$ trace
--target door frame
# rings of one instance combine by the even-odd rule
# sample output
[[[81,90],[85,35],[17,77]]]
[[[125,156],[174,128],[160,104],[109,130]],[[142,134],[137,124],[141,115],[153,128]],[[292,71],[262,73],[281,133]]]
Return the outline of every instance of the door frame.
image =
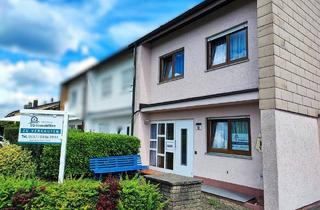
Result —
[[[192,166],[191,167],[191,173],[193,177],[194,172],[193,168],[194,158],[194,144],[195,146],[194,135],[195,135],[193,122],[194,120],[190,118],[187,119],[177,119],[159,120],[150,120],[149,127],[149,131],[150,133],[151,125],[152,124],[157,124],[157,133],[158,131],[158,124],[165,123],[173,123],[174,125],[174,138],[175,144],[176,146],[176,123],[180,121],[188,121],[192,122],[192,126],[191,129],[193,130],[192,133],[192,139],[193,147],[191,157]],[[176,174],[174,170],[166,169],[165,166],[162,168],[155,166],[151,166],[149,161],[149,168],[152,170],[159,171],[159,172]],[[150,161],[150,144],[148,148],[148,158]],[[149,144],[151,138],[149,134],[148,139]],[[157,151],[158,149],[158,143],[156,147],[156,153]],[[156,154],[156,160],[157,162],[157,157],[158,153],[157,153]],[[174,150],[174,156],[176,153],[176,151],[175,152]],[[165,125],[165,129],[168,129],[166,127]],[[165,151],[166,153],[166,149],[165,147]],[[172,164],[175,164],[175,160],[174,163]],[[176,150],[176,148],[175,146],[175,150]],[[165,131],[166,134],[166,130]]]

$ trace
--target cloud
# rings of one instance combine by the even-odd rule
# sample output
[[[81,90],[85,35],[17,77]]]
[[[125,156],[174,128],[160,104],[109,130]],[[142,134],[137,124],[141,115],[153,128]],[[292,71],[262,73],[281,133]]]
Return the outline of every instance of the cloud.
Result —
[[[93,57],[89,57],[76,62],[72,62],[63,68],[59,64],[52,62],[42,62],[38,60],[22,61],[14,63],[7,61],[0,61],[0,96],[0,117],[4,116],[10,112],[17,109],[21,109],[23,105],[35,99],[38,99],[43,102],[43,101],[51,99],[52,97],[57,100],[59,99],[60,85],[64,78],[72,76],[89,67],[97,62],[97,59]]]
[[[124,46],[129,43],[149,32],[153,29],[156,28],[156,24],[147,24],[136,22],[123,22],[114,25],[110,27],[107,31],[111,37],[112,41],[119,46]]]
[[[84,3],[77,5],[61,5],[50,2],[41,2],[34,0],[23,1],[13,0],[4,0],[0,2],[0,16],[1,20],[0,31],[0,46],[3,48],[12,52],[16,52],[39,56],[53,56],[57,58],[69,50],[74,51],[79,50],[79,46],[83,43],[89,42],[96,35],[88,29],[94,25],[96,21],[109,11],[114,3],[113,0],[108,1],[100,0],[84,1]]]

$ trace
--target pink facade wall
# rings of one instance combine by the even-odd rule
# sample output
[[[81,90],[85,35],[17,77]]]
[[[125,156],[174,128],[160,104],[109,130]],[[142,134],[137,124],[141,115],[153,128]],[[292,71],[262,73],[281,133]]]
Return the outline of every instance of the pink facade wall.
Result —
[[[170,112],[145,113],[139,110],[139,104],[144,103],[149,104],[187,98],[214,94],[254,88],[258,88],[258,75],[256,5],[256,1],[239,0],[196,22],[153,43],[139,46],[137,50],[137,56],[135,109],[136,113],[134,119],[134,134],[141,139],[141,155],[143,163],[148,164],[149,160],[149,126],[150,120],[166,120],[193,119],[195,123],[201,122],[203,126],[202,131],[194,130],[194,149],[199,153],[194,158],[194,166],[193,170],[194,176],[203,177],[250,187],[263,190],[262,177],[262,155],[255,150],[256,139],[260,131],[260,119],[258,103],[250,103],[239,105],[192,109]],[[206,154],[206,117],[227,117],[249,115],[251,119],[252,151],[252,159],[246,159],[216,156]],[[206,65],[206,38],[244,22],[248,22],[249,61],[207,72]],[[159,57],[182,47],[184,48],[185,58],[184,78],[175,81],[159,84]]]
[[[149,95],[141,99],[146,103],[154,103],[212,94],[252,88],[258,88],[258,82],[257,43],[256,1],[237,1],[236,2],[196,22],[153,43],[149,46],[140,47],[140,56],[137,60],[142,60],[138,68],[143,68],[145,82],[143,87]],[[248,35],[249,61],[239,64],[207,72],[206,61],[206,38],[242,23],[248,21]],[[185,69],[184,78],[175,81],[159,84],[159,57],[180,48],[184,48],[185,60]]]
[[[142,142],[143,148],[142,152],[143,162],[148,163],[149,152],[148,148],[149,142],[149,125],[151,121],[166,120],[173,120],[192,119],[195,127],[195,123],[202,123],[202,130],[194,130],[194,150],[198,152],[193,157],[193,175],[241,185],[258,189],[263,189],[262,174],[262,154],[255,149],[257,138],[260,132],[260,117],[258,103],[250,104],[228,106],[207,108],[179,111],[161,113],[145,114],[145,122],[142,126],[144,130],[145,137]],[[250,159],[246,159],[233,157],[224,157],[206,154],[207,152],[207,138],[206,119],[209,117],[235,117],[238,116],[249,116],[251,123],[251,141],[252,155]]]

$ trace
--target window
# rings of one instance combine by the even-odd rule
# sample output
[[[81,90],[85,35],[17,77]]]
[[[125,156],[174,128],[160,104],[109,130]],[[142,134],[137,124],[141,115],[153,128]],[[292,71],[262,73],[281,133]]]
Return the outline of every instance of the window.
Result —
[[[106,77],[102,79],[101,82],[101,96],[104,97],[111,95],[112,91],[112,78],[110,77]]]
[[[132,71],[133,70],[129,69],[122,72],[122,82],[121,87],[122,85],[122,91],[125,92],[130,92],[131,90],[132,85],[133,81],[132,76]]]
[[[162,56],[160,59],[160,82],[170,81],[174,79],[181,78],[183,77],[184,73],[184,50],[180,50],[173,52],[168,55]]]
[[[207,133],[208,131],[207,150],[209,152],[213,152],[234,154],[243,155],[251,155],[251,150],[250,127],[250,118],[240,118],[238,119],[208,119],[207,123],[208,125]]]
[[[246,60],[248,57],[248,50],[247,29],[247,24],[243,24],[239,26],[214,36],[207,39],[207,47],[208,51],[207,60],[207,67],[208,69],[217,67],[229,64],[243,60]]]
[[[71,93],[71,94],[70,98],[71,96],[70,101],[70,106],[73,107],[76,105],[77,101],[77,91],[75,90],[74,89]]]
[[[173,170],[174,156],[174,123],[168,122],[161,122],[157,123],[154,123],[150,124],[150,142],[149,151],[150,157],[149,155],[150,166],[153,166],[166,169]]]

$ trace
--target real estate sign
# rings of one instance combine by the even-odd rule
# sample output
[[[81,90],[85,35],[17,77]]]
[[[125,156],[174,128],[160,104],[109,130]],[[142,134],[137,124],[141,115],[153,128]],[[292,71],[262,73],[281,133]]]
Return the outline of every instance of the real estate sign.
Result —
[[[63,183],[64,175],[67,144],[68,120],[68,113],[64,111],[46,110],[41,110],[25,109],[20,111],[20,124],[18,141],[19,143],[40,144],[61,144],[60,160],[58,180],[59,183]]]
[[[59,115],[48,112],[44,112],[40,113],[34,110],[27,111],[27,114],[25,111],[21,110],[22,111],[20,119],[20,125],[18,143],[45,144],[61,144],[63,136],[63,125],[64,115],[62,114]]]

